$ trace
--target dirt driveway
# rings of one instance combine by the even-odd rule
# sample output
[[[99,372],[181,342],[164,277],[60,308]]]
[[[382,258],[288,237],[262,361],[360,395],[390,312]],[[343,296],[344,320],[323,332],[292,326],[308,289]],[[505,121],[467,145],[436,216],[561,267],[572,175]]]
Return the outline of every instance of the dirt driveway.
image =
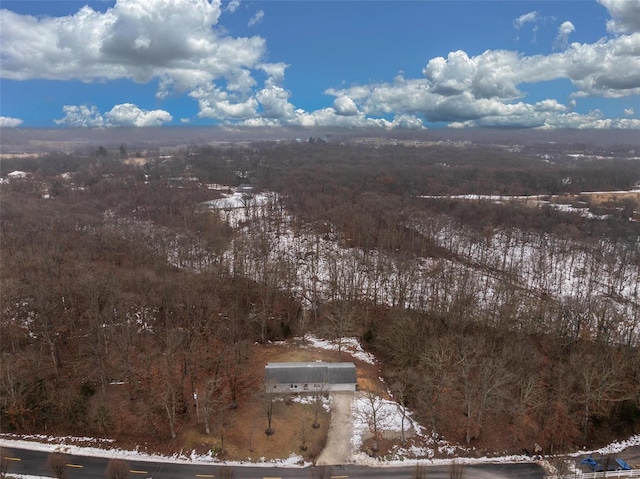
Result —
[[[351,405],[354,392],[335,392],[331,394],[332,403],[331,420],[326,445],[316,461],[316,465],[339,465],[347,463],[351,455],[351,437],[353,428],[351,414]]]

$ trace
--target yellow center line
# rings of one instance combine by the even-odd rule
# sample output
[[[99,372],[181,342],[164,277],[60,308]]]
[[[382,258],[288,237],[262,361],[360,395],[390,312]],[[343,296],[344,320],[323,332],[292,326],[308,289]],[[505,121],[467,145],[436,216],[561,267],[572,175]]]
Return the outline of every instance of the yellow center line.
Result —
[[[206,474],[196,474],[196,477],[203,478],[212,478],[216,477],[214,475]]]
[[[137,470],[130,470],[130,473],[133,474],[145,474],[149,473],[147,471]]]
[[[66,464],[67,467],[76,468],[83,468],[83,466],[82,465],[74,464]]]
[[[348,475],[341,475],[337,476],[330,476],[330,479],[345,479],[349,477]]]
[[[268,477],[263,477],[263,479],[282,479],[279,477],[270,477],[266,476]]]
[[[3,459],[11,461],[21,461],[21,459],[16,457],[3,457]]]

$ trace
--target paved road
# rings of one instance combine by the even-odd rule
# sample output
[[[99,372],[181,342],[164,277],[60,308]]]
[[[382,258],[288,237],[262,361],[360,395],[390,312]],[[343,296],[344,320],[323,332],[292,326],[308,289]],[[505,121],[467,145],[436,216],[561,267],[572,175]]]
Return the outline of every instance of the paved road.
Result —
[[[218,477],[219,466],[166,463],[139,461],[129,461],[131,471],[129,479],[179,479],[214,478]],[[465,479],[542,479],[544,475],[543,470],[535,464],[518,463],[520,464],[487,464],[467,466],[465,472]],[[5,448],[5,457],[9,458],[9,473],[52,477],[47,465],[48,453],[14,448]],[[412,477],[413,467],[373,468],[348,465],[346,466],[330,466],[329,472],[325,478],[331,477],[335,479],[369,478],[408,479]],[[268,478],[295,479],[307,479],[318,478],[313,468],[287,468],[253,466],[249,467],[234,467],[235,479],[264,479]],[[104,458],[81,456],[68,456],[68,479],[104,479],[108,460]],[[429,479],[449,479],[449,469],[445,466],[431,466],[428,472]]]

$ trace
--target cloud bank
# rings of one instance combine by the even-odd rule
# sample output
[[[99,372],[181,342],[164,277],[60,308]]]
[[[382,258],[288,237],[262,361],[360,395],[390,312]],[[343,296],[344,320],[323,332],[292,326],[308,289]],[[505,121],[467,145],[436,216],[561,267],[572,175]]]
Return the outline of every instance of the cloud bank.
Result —
[[[382,114],[392,112],[424,116],[430,122],[453,122],[453,126],[490,126],[603,128],[608,127],[621,128],[638,127],[635,122],[604,120],[600,111],[581,116],[569,111],[571,105],[565,106],[553,98],[531,104],[520,100],[526,95],[518,88],[522,83],[546,81],[562,78],[569,79],[577,88],[576,97],[586,96],[621,97],[640,95],[640,34],[635,34],[602,41],[595,44],[572,44],[567,50],[556,54],[525,57],[514,52],[489,50],[472,58],[463,51],[452,52],[446,58],[440,57],[430,60],[423,70],[424,78],[406,80],[399,76],[394,82],[360,86],[339,90],[331,89],[327,92],[339,98],[351,99],[356,106],[367,114]]]
[[[608,11],[611,17],[607,24],[607,29],[613,33],[630,33],[640,31],[640,3],[636,0],[598,0]]]
[[[0,19],[3,43],[2,62],[2,77],[15,80],[38,79],[63,80],[78,79],[84,81],[127,79],[140,83],[146,83],[154,79],[160,79],[159,97],[164,97],[173,89],[184,92],[218,79],[233,79],[244,75],[259,62],[265,51],[265,40],[259,37],[235,38],[217,33],[213,27],[217,24],[221,14],[220,1],[194,0],[118,0],[115,6],[102,13],[85,6],[72,16],[38,18],[3,10]]]
[[[223,10],[220,0],[119,0],[102,14],[85,5],[74,16],[38,18],[2,10],[0,21],[2,36],[1,76],[13,80],[30,79],[100,81],[127,79],[139,83],[158,82],[156,97],[161,100],[171,95],[186,95],[198,104],[198,117],[218,122],[245,125],[331,126],[397,128],[425,128],[425,122],[441,122],[453,127],[477,126],[555,128],[639,128],[638,121],[632,118],[608,119],[598,109],[582,115],[572,111],[581,97],[628,98],[640,96],[640,3],[636,0],[598,0],[610,13],[607,28],[611,35],[592,43],[569,43],[569,37],[576,29],[571,21],[560,24],[552,54],[527,56],[511,50],[488,50],[474,57],[461,50],[428,60],[419,78],[396,77],[393,81],[326,89],[325,94],[333,98],[330,107],[308,112],[290,102],[292,94],[285,86],[286,63],[266,63],[266,40],[258,36],[233,38],[218,27],[222,12],[234,13],[241,1],[231,0]],[[103,114],[93,106],[68,105],[63,108],[64,117],[54,121],[60,125],[98,127],[122,125],[152,126],[170,122],[173,116],[165,110],[146,111],[130,103],[122,103]],[[527,103],[525,84],[567,79],[575,89],[566,105],[553,98]],[[539,11],[522,14],[512,23],[516,29],[542,21]],[[252,26],[261,20],[265,13],[260,9],[249,22]],[[4,117],[1,124],[21,121]]]

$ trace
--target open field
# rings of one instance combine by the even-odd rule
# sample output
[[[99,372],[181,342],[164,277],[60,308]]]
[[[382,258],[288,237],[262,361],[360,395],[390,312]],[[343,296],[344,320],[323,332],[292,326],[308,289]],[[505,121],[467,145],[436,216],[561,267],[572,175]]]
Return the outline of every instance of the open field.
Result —
[[[616,192],[585,192],[578,194],[576,198],[585,197],[596,204],[600,204],[612,202],[619,202],[623,200],[630,200],[640,204],[640,191],[627,192],[621,191]]]
[[[261,345],[255,345],[245,366],[246,374],[257,379],[253,387],[239,398],[239,408],[223,412],[225,417],[224,428],[225,454],[218,454],[219,457],[231,460],[271,460],[285,458],[293,454],[301,456],[304,460],[313,462],[325,445],[330,418],[328,401],[320,411],[319,421],[320,427],[316,429],[312,428],[314,417],[313,397],[304,395],[296,396],[282,395],[275,403],[272,428],[276,431],[273,435],[266,435],[267,423],[265,398],[260,395],[264,365],[269,362],[293,362],[322,361],[333,362],[338,360],[338,352],[319,349],[303,344],[300,339],[284,343]],[[210,451],[219,452],[221,445],[220,432],[205,435],[201,420],[200,424],[186,427],[180,437],[180,450],[205,454]],[[355,361],[359,378],[359,384],[368,385],[380,391],[379,371],[377,367],[354,358],[345,352],[342,361]],[[306,450],[301,449],[304,437]]]

